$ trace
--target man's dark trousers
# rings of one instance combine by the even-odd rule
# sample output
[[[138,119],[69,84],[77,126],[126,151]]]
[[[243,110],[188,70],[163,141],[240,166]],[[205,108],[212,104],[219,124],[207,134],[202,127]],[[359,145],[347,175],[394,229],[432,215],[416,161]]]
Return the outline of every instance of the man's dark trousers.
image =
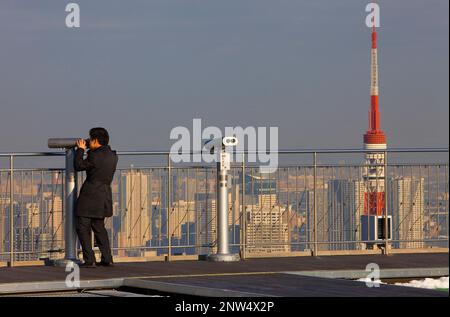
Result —
[[[77,217],[76,229],[80,243],[82,247],[83,257],[85,263],[90,264],[95,263],[95,257],[94,253],[92,249],[92,237],[91,232],[94,231],[94,236],[96,243],[99,248],[101,252],[101,261],[107,263],[111,263],[112,259],[110,245],[107,231],[104,224],[104,218],[97,218],[81,217]]]

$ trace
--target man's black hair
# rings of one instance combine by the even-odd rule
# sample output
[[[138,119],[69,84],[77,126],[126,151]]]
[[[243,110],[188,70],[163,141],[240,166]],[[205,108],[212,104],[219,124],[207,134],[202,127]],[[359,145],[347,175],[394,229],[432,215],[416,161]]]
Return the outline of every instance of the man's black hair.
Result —
[[[101,127],[95,127],[97,128],[92,128],[89,132],[90,139],[92,140],[97,139],[100,144],[103,145],[108,145],[109,143],[109,135],[106,129]]]

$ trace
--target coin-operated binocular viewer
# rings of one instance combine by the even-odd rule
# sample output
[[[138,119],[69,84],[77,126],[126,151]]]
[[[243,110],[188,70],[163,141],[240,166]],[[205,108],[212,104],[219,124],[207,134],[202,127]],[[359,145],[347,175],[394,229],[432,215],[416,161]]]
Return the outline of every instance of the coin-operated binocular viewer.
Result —
[[[236,146],[238,142],[237,137],[224,137],[210,140],[205,143],[204,148],[212,154],[216,153],[217,163],[217,204],[217,253],[208,255],[207,260],[219,262],[224,262],[239,261],[240,259],[239,254],[231,254],[229,248],[229,237],[228,214],[228,172],[230,169],[231,154],[226,152],[226,148]]]
[[[65,255],[64,259],[54,261],[53,264],[59,266],[64,266],[69,262],[79,262],[77,259],[75,221],[75,205],[77,197],[77,175],[74,167],[75,151],[76,142],[80,138],[50,138],[48,141],[48,147],[53,149],[56,148],[65,149],[65,184],[64,217]],[[88,145],[88,140],[86,140]]]

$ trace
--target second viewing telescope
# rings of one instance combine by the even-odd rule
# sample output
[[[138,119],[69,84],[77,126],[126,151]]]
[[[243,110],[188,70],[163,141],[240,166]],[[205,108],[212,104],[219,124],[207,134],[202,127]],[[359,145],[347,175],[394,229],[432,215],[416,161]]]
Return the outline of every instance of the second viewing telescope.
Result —
[[[48,147],[51,148],[72,148],[76,146],[76,142],[81,138],[49,138],[48,141]],[[88,148],[89,146],[89,139],[85,139],[86,145]]]

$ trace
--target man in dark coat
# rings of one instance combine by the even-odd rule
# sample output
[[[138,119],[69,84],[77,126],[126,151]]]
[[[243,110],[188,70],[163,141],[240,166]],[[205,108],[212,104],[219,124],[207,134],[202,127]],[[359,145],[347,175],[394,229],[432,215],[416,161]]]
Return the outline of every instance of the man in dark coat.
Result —
[[[82,247],[84,263],[80,267],[94,267],[95,259],[94,253],[92,249],[92,239],[91,232],[93,231],[96,242],[102,254],[101,261],[95,264],[101,266],[111,266],[113,262],[108,235],[105,226],[104,221],[105,217],[111,217],[113,213],[112,202],[112,194],[111,185],[116,168],[118,159],[116,152],[111,150],[109,144],[109,135],[106,129],[102,128],[94,128],[90,130],[89,149],[86,159],[83,159],[84,153],[87,146],[85,140],[81,139],[77,141],[77,149],[75,157],[74,167],[76,171],[86,171],[86,179],[81,188],[80,192],[76,205],[76,229],[80,243]]]

